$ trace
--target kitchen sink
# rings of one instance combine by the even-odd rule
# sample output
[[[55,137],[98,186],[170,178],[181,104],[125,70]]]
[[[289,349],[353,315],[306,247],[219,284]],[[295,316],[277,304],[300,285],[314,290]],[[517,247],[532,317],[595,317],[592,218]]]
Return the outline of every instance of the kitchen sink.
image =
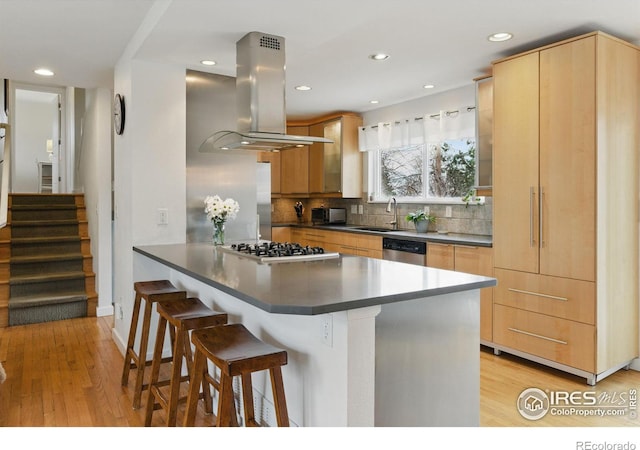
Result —
[[[385,232],[394,231],[388,228],[372,227],[371,227],[356,227],[356,229],[366,231]]]

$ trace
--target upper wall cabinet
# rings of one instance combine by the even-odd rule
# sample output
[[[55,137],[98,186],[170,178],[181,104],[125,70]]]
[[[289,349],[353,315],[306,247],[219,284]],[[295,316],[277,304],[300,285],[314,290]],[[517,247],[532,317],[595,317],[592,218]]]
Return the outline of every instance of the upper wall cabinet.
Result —
[[[358,127],[362,125],[362,118],[354,114],[343,114],[320,122],[311,124],[309,128],[309,135],[323,137],[333,140],[334,144],[312,144],[309,149],[309,195],[328,195],[346,198],[360,198],[362,194],[362,156],[358,148]]]
[[[309,193],[309,145],[299,147],[286,149],[280,151],[281,167],[280,181],[281,185],[281,194],[286,195],[307,196]],[[287,126],[287,134],[303,136],[309,135],[308,126]]]
[[[493,77],[485,77],[474,80],[476,81],[476,144],[477,148],[476,155],[476,181],[477,189],[485,191],[491,189],[492,185],[493,122]]]

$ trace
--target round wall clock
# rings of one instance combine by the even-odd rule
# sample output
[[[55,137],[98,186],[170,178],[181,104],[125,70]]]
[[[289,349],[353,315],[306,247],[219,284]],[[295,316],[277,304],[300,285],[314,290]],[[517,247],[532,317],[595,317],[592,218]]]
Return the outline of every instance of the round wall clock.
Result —
[[[125,123],[125,104],[124,97],[117,93],[114,100],[114,124],[115,130],[118,135],[122,135],[124,131]]]

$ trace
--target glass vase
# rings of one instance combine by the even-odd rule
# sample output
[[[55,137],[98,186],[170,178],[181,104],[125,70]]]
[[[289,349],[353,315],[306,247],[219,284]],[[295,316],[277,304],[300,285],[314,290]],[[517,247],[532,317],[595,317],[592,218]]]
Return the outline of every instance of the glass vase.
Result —
[[[213,240],[214,245],[224,245],[225,224],[223,223],[214,223]]]

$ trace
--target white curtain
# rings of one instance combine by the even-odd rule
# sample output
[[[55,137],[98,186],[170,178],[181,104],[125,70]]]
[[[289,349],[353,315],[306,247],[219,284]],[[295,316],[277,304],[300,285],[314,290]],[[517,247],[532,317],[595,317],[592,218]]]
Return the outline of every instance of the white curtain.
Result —
[[[473,138],[475,135],[475,108],[469,107],[464,107],[456,110],[446,111],[441,111],[440,116],[440,127],[442,135],[442,139],[456,139]]]
[[[369,126],[363,126],[359,128],[359,149],[363,152],[379,149],[388,149],[408,147],[451,139],[473,138],[475,134],[475,107],[470,106],[451,110],[444,110],[434,114],[430,114],[417,118],[399,120],[389,123],[380,123]]]

